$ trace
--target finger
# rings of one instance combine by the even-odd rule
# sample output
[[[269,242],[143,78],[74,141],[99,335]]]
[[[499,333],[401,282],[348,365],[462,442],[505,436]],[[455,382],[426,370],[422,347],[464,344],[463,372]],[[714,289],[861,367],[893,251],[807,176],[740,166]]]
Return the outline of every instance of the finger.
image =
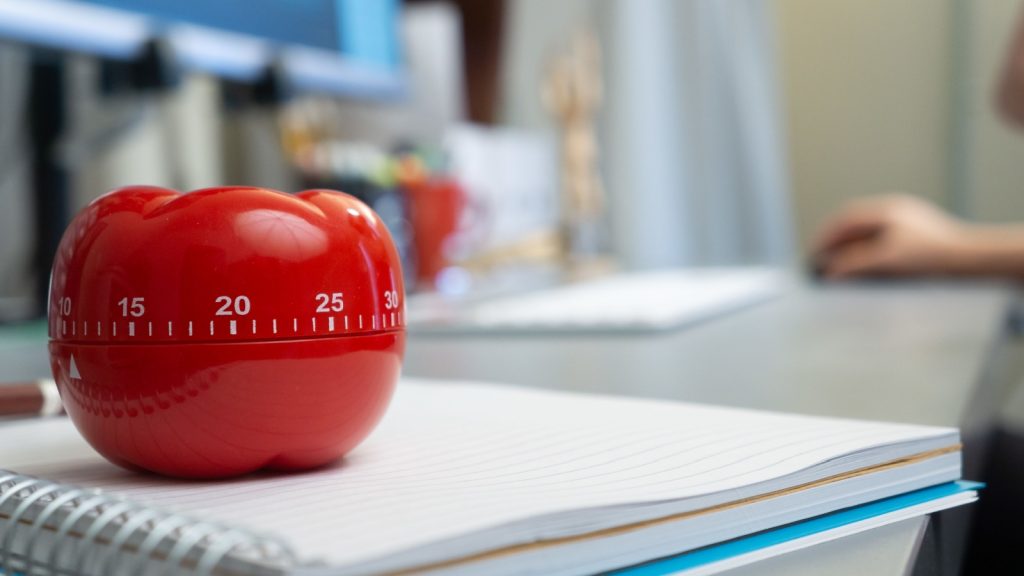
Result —
[[[888,271],[888,254],[883,244],[872,241],[862,241],[846,245],[832,254],[824,263],[824,274],[826,278],[834,280],[882,274]]]
[[[836,249],[842,245],[867,240],[879,234],[886,224],[886,212],[882,207],[873,205],[865,205],[846,209],[822,228],[814,243],[816,253],[825,253]]]
[[[822,231],[820,237],[815,243],[815,254],[826,254],[841,248],[846,245],[869,241],[876,237],[883,231],[885,224],[882,220],[869,217],[855,219],[847,218],[832,223]]]

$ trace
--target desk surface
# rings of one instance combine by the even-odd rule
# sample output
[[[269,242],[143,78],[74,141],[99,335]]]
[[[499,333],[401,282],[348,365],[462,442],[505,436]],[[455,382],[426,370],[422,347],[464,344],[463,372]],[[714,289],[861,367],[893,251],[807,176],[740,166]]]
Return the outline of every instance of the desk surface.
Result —
[[[404,373],[419,377],[480,379],[532,386],[646,396],[793,412],[962,427],[965,446],[965,475],[980,477],[982,448],[992,427],[1003,387],[1011,377],[997,365],[1013,294],[1008,288],[990,285],[943,285],[914,283],[905,285],[875,284],[800,288],[773,301],[684,330],[666,334],[615,336],[416,336],[409,339]],[[845,539],[835,546],[874,547],[870,550],[858,549],[889,569],[868,571],[874,574],[909,574],[908,564],[927,524],[921,521],[887,531],[887,538]],[[817,568],[816,573],[861,574],[863,565],[834,559],[847,557],[831,547],[806,550],[795,558]],[[946,562],[957,562],[961,551],[950,551]]]
[[[404,373],[419,377],[480,379],[542,387],[645,396],[815,414],[955,426],[974,416],[972,403],[989,355],[1001,336],[1011,298],[1009,290],[990,286],[939,286],[926,284],[889,287],[874,285],[851,287],[801,288],[769,302],[688,329],[662,334],[615,336],[458,336],[418,335],[409,339]]]
[[[812,548],[771,558],[725,572],[726,576],[819,576],[832,574],[909,576],[912,572],[905,567],[912,566],[920,548],[921,540],[928,527],[929,517],[920,517],[902,521],[817,545]]]
[[[554,388],[637,395],[817,414],[957,426],[964,430],[967,455],[993,425],[1002,387],[1010,377],[994,367],[1013,295],[1009,289],[992,286],[918,284],[901,286],[873,285],[801,289],[767,303],[673,333],[625,336],[494,337],[414,336],[409,339],[405,373],[416,377],[469,378]],[[797,566],[814,567],[799,573],[846,574],[908,574],[928,522],[916,521],[815,547],[735,573],[793,573]],[[0,342],[0,380],[36,377],[48,374],[46,351],[38,333],[9,331]]]

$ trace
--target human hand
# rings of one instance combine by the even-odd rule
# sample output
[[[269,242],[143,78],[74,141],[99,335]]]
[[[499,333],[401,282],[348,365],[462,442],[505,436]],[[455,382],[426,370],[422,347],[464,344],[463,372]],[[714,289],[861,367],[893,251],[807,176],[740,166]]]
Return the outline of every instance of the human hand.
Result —
[[[848,205],[822,227],[814,245],[815,263],[825,278],[834,279],[867,276],[922,275],[950,274],[955,272],[955,263],[965,243],[966,226],[926,201],[907,195],[890,195],[859,200]]]

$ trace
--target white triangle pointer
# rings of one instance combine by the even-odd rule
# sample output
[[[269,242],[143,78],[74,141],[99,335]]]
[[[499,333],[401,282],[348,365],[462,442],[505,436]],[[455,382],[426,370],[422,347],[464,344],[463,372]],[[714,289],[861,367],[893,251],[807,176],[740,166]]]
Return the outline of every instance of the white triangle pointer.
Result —
[[[68,372],[69,378],[74,379],[82,379],[80,374],[73,355],[70,355],[70,362]]]

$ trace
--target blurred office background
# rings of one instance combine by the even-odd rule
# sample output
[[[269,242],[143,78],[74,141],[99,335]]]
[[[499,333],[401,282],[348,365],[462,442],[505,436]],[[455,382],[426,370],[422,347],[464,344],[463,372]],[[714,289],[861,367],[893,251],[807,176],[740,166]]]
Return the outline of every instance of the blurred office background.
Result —
[[[390,24],[402,86],[393,91],[323,86],[283,89],[261,77],[247,83],[186,62],[163,62],[155,73],[175,77],[146,81],[139,69],[149,55],[115,58],[12,32],[0,48],[0,159],[3,167],[0,188],[0,293],[9,303],[30,295],[38,280],[33,211],[42,184],[32,173],[33,143],[49,115],[31,92],[33,69],[39,93],[39,68],[60,61],[63,122],[53,144],[54,163],[66,171],[69,200],[63,219],[103,191],[133,182],[189,189],[231,182],[295,190],[310,184],[309,170],[374,171],[375,153],[387,155],[402,147],[421,151],[429,170],[454,175],[468,197],[459,225],[477,237],[493,235],[486,225],[500,229],[493,244],[511,244],[560,218],[559,119],[542,97],[555,61],[582,35],[592,35],[598,47],[600,100],[593,114],[597,141],[596,164],[607,198],[594,243],[622,268],[763,262],[796,263],[820,219],[854,196],[900,189],[928,197],[963,215],[986,220],[1024,218],[1024,195],[1017,192],[1024,141],[998,121],[990,101],[1020,2],[846,2],[823,4],[801,0],[669,1],[510,0],[506,2],[411,2],[395,6]],[[319,156],[288,143],[304,137],[319,142]],[[525,170],[502,170],[499,150]],[[0,8],[16,15],[22,2],[4,0]],[[143,12],[163,3],[138,3]],[[34,9],[44,18],[48,2]]]
[[[433,288],[429,274],[464,261],[474,276],[485,276],[505,264],[540,261],[560,250],[543,244],[565,219],[565,121],[546,98],[559,63],[593,40],[595,74],[585,79],[596,93],[590,120],[597,150],[589,160],[605,198],[585,249],[621,269],[743,263],[797,264],[822,217],[856,196],[898,189],[927,197],[959,214],[983,220],[1024,220],[1021,161],[1024,140],[1000,122],[992,106],[993,89],[1021,2],[844,2],[823,4],[806,0],[585,1],[391,2],[386,9],[348,15],[377,22],[376,53],[347,54],[339,38],[341,66],[357,69],[339,82],[293,81],[284,58],[268,56],[265,70],[241,79],[203,61],[204,39],[167,25],[200,13],[199,23],[215,30],[218,20],[199,4],[168,15],[165,2],[30,2],[3,0],[0,54],[0,294],[10,319],[40,312],[24,303],[38,298],[42,261],[37,212],[53,184],[38,156],[45,155],[67,197],[51,216],[64,220],[92,198],[119,185],[143,183],[190,189],[227,183],[259,185],[294,191],[310,185],[348,186],[388,210],[414,270],[419,258],[428,269],[420,288]],[[133,10],[162,24],[150,29],[154,40],[127,56],[54,39],[62,33],[60,17],[46,35],[27,29],[68,5]],[[302,33],[260,19],[276,3],[268,1],[243,20],[242,31],[280,51]],[[456,219],[437,230],[416,221],[410,201],[454,211]],[[407,191],[409,181],[444,180],[456,188],[446,204],[443,192]],[[392,84],[375,76],[382,52]],[[332,2],[309,2],[311,12]]]
[[[3,0],[0,55],[3,182],[0,186],[0,293],[9,319],[38,313],[48,246],[39,231],[40,210],[49,211],[52,229],[97,195],[124,184],[142,183],[188,189],[227,183],[267,186],[292,192],[312,185],[344,188],[378,205],[409,257],[405,263],[421,288],[435,288],[431,275],[464,264],[465,273],[443,286],[461,288],[510,268],[564,263],[567,252],[578,251],[607,268],[625,269],[734,263],[787,263],[795,258],[778,27],[779,7],[770,2],[573,1],[443,2],[394,3],[390,44],[399,55],[394,71],[397,86],[361,85],[358,79],[336,85],[288,82],[287,63],[270,58],[266,73],[241,80],[204,61],[203,44],[177,28],[187,9],[168,14],[165,2],[26,2]],[[135,10],[157,21],[155,40],[130,54],[110,54],[54,39],[59,26],[42,35],[22,29],[59,13],[69,5]],[[566,241],[563,190],[567,179],[567,121],[583,125],[582,169],[601,205],[575,241]],[[575,82],[568,94],[593,92],[593,102],[578,119],[568,121],[552,98],[556,83]],[[408,179],[453,184],[457,192],[418,190]],[[274,50],[282,49],[294,31],[275,32]],[[593,68],[574,80],[572,67]],[[256,21],[253,36],[264,33]]]

